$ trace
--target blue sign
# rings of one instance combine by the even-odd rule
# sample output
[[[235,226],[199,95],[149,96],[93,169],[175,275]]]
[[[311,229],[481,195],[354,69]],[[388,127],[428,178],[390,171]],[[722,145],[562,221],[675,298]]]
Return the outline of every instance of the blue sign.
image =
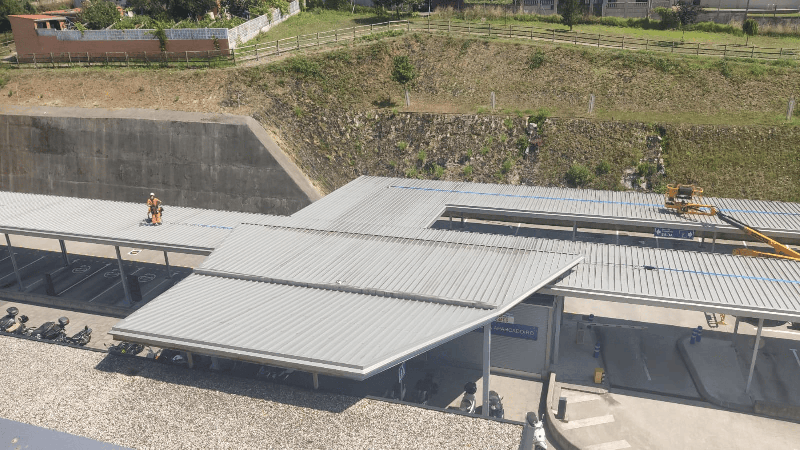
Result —
[[[406,371],[405,361],[399,367],[398,371],[399,381],[400,382],[402,382],[404,378]]]
[[[654,230],[654,237],[671,238],[694,239],[694,230],[686,230],[666,228],[660,228],[656,227]]]
[[[523,339],[533,340],[537,340],[538,336],[538,327],[518,324],[513,324],[494,321],[491,325],[491,329],[492,335],[504,336]],[[482,328],[479,328],[473,331],[479,332],[483,332]]]

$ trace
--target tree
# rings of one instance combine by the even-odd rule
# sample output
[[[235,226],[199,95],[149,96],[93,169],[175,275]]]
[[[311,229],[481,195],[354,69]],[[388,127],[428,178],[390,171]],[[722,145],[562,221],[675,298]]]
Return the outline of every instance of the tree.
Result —
[[[191,17],[192,18],[203,17],[208,11],[213,9],[216,5],[216,0],[168,0],[168,9],[173,18],[179,20]]]
[[[416,77],[416,69],[410,61],[408,56],[396,56],[393,61],[392,79],[404,86]]]
[[[80,21],[86,23],[89,29],[103,29],[120,20],[120,15],[115,4],[107,0],[93,0],[90,2],[84,2],[82,12],[80,17]]]
[[[702,10],[702,8],[699,4],[695,5],[693,1],[685,0],[679,0],[678,4],[677,15],[683,27],[695,23],[699,14]]]
[[[746,46],[749,42],[749,36],[753,36],[758,34],[758,23],[753,19],[746,19],[742,25],[743,32],[747,35]]]
[[[10,31],[11,27],[8,18],[9,15],[24,14],[31,14],[35,13],[35,10],[28,0],[23,1],[17,0],[0,0],[0,32]]]
[[[373,4],[377,7],[379,7],[385,10],[395,9],[398,19],[400,16],[400,11],[402,7],[411,8],[415,5],[421,4],[422,0],[373,0]]]
[[[573,25],[577,23],[581,15],[580,5],[579,0],[564,0],[563,2],[559,0],[558,4],[561,10],[560,12],[562,17],[562,24],[566,25],[570,27],[571,32],[573,28]]]

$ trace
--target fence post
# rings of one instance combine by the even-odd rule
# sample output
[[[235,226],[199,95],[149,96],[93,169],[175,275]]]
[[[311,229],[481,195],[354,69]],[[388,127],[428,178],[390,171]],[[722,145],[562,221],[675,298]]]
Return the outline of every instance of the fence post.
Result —
[[[792,96],[789,101],[787,111],[787,121],[790,121],[792,117],[794,108],[795,106],[795,100]]]
[[[298,51],[300,50],[300,46],[299,35],[297,35],[297,47]]]
[[[338,30],[335,30],[335,42],[338,42]]]
[[[50,52],[51,62],[52,68],[55,68],[55,63],[54,59],[53,52]]]
[[[780,50],[779,57],[778,59],[782,59],[782,47]]]
[[[69,51],[68,54],[68,66],[71,67],[71,55]]]
[[[621,45],[621,49],[624,49],[624,36],[622,36]]]
[[[555,31],[553,28],[552,33],[552,42],[556,41],[555,40]]]
[[[754,47],[755,49],[754,45],[751,50],[751,59],[753,58],[754,52]]]
[[[451,22],[452,21],[448,20],[448,34],[452,33],[451,32]]]
[[[407,31],[410,32],[410,21],[407,20]]]
[[[491,37],[491,23],[489,23],[488,26],[488,37]]]
[[[471,35],[471,23],[468,23],[468,35]]]
[[[209,69],[211,66],[211,64],[210,51],[207,50],[206,52],[206,56]],[[235,66],[235,54],[234,49],[231,49],[231,55],[233,55],[234,57],[234,64]]]
[[[279,40],[276,40],[276,49],[277,55],[280,55]]]
[[[87,60],[88,66],[91,66],[90,60],[90,56],[89,52],[86,52],[87,56]]]
[[[188,52],[189,51],[185,51],[185,57],[187,68],[189,67]]]
[[[129,67],[129,56],[127,52],[125,52],[126,63],[126,67]]]
[[[319,32],[317,32],[316,34],[317,44],[319,48],[321,46],[319,36]]]
[[[354,25],[353,30],[353,39],[355,42],[356,36],[356,28]]]
[[[373,24],[370,24],[370,34],[373,34]]]
[[[236,65],[235,53],[235,49],[231,49],[231,54],[233,61],[234,65]],[[209,67],[210,65],[210,57],[209,59]],[[208,57],[208,54],[207,55]]]
[[[509,38],[513,37],[512,36],[512,25],[509,25]]]
[[[598,33],[597,47],[599,48],[600,46],[601,35],[599,34]]]
[[[147,57],[146,51],[142,53],[144,53],[144,58],[146,62],[146,63],[149,67],[149,59]]]
[[[577,33],[576,31],[573,37],[574,37],[574,45],[577,45]]]
[[[672,43],[671,53],[674,53],[675,43],[673,40]]]
[[[646,42],[646,50],[648,50],[649,44],[649,39],[647,39]]]
[[[725,59],[727,52],[727,44],[724,44],[724,51],[723,56]]]
[[[36,61],[36,57],[34,52],[33,57],[34,67],[37,68],[38,68]]]
[[[696,55],[699,55],[700,45],[699,41],[697,45]]]
[[[431,30],[431,25],[430,16],[428,16],[428,31],[430,34]]]
[[[107,67],[109,64],[108,52],[105,52],[106,62]]]
[[[257,59],[258,62],[260,59],[260,57],[258,51],[258,46],[256,43],[255,47],[255,51]]]

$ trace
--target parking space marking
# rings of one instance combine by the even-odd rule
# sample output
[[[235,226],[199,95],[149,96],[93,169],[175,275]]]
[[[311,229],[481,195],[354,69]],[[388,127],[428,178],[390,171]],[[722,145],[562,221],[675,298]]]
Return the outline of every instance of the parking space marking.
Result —
[[[121,283],[121,278],[120,281],[115,282],[114,284],[96,296],[92,298],[92,299],[88,301],[91,302],[95,300],[116,286]],[[132,272],[128,275],[132,275],[142,269],[140,267],[133,272]],[[119,269],[114,269],[118,271],[119,273]],[[119,276],[119,274],[116,275]]]
[[[645,361],[643,361],[643,366],[645,374],[648,380],[648,381],[652,381],[648,368]]]
[[[561,424],[561,428],[564,430],[569,430],[591,426],[601,425],[608,423],[613,423],[615,420],[613,415],[605,415],[603,416],[599,416],[576,420],[570,421],[566,423]]]
[[[623,440],[613,441],[600,444],[590,445],[583,448],[586,450],[618,450],[622,449],[631,448],[631,445],[627,441]]]
[[[796,360],[798,364],[799,367],[800,365],[800,358],[798,358],[797,350],[795,349],[791,349],[789,350],[793,353]]]
[[[21,271],[31,265],[43,259],[44,259],[44,255],[36,260],[24,266],[19,268],[18,271],[22,272]],[[12,272],[2,277],[0,277],[0,280],[2,280],[14,274],[13,270]]]
[[[156,289],[160,286],[168,281],[171,281],[168,279],[166,279],[164,280],[143,294],[143,297],[148,295],[151,292]]]
[[[78,281],[72,285],[58,293],[57,296],[59,296],[63,294],[74,287],[86,280],[87,280],[110,265],[111,264],[106,264],[106,265],[84,278]]]
[[[568,404],[579,403],[590,401],[595,401],[600,399],[601,397],[595,394],[583,393],[565,393],[562,389],[562,395],[565,395],[567,398]]]
[[[797,332],[785,330],[775,330],[763,329],[762,332],[775,333],[788,334],[793,335],[799,338],[800,338],[800,332]]]

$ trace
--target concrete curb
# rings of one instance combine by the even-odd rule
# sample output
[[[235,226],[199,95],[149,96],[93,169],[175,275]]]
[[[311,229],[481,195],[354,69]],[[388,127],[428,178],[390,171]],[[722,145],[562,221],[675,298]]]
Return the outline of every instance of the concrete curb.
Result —
[[[52,297],[21,292],[11,292],[7,290],[0,290],[0,300],[44,306],[70,310],[119,318],[125,318],[141,307],[143,303],[136,303],[133,307],[128,308],[106,305],[97,305],[86,302],[56,297]]]
[[[675,341],[679,351],[701,397],[711,403],[724,408],[751,414],[755,412],[753,404],[748,405],[739,403],[735,403],[722,400],[710,394],[696,368],[692,362],[690,357],[687,352],[686,343],[691,337],[687,335]]]
[[[555,418],[554,407],[553,409],[556,390],[560,391],[561,388],[556,381],[556,374],[551,371],[548,383],[548,389],[546,411],[546,417],[545,426],[547,430],[547,435],[548,439],[557,444],[560,449],[565,450],[580,450],[579,447],[574,444],[562,434],[560,427],[555,423],[559,420]]]

